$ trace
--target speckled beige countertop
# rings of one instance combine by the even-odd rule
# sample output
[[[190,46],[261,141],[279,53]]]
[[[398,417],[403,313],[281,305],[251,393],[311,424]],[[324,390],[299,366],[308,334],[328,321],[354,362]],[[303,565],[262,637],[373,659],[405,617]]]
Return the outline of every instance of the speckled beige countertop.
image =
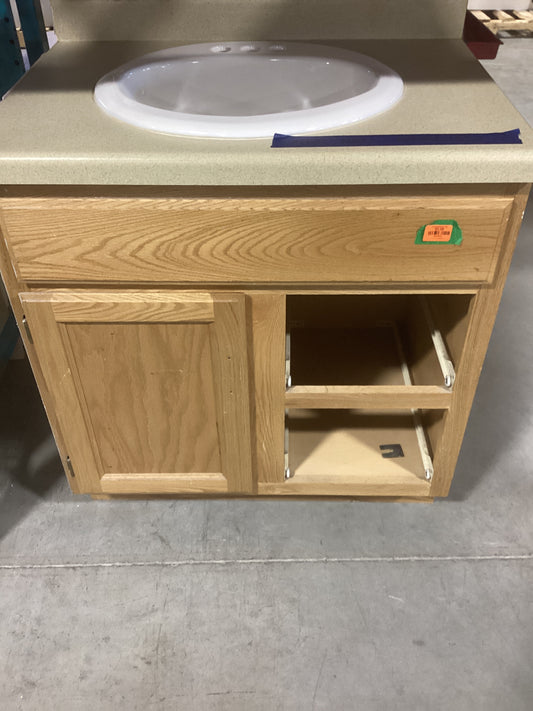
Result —
[[[92,94],[96,81],[108,71],[137,56],[172,45],[167,42],[93,42],[61,41],[43,57],[0,104],[0,184],[159,185],[323,185],[519,182],[533,181],[533,131],[459,39],[446,40],[370,40],[323,43],[352,48],[381,60],[399,72],[405,83],[405,93],[400,103],[383,115],[327,133],[362,134],[464,132],[491,132],[520,128],[523,144],[504,146],[399,147],[377,148],[309,148],[271,149],[269,139],[229,140],[182,138],[142,131],[108,117],[95,105]]]

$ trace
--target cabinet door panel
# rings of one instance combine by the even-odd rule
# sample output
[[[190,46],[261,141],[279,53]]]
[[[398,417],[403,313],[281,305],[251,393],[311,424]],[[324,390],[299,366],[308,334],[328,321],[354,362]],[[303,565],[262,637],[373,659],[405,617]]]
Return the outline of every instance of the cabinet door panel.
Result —
[[[244,299],[243,295],[182,294],[159,292],[86,293],[86,292],[25,293],[21,298],[65,438],[75,475],[80,478],[81,491],[113,493],[185,493],[248,492],[252,487],[248,377]]]
[[[174,471],[215,473],[220,470],[212,371],[208,326],[193,324],[121,324],[119,328],[113,328],[108,324],[71,324],[65,331],[76,366],[76,388],[84,398],[88,419],[92,425],[105,473],[117,474],[123,471],[139,474]]]

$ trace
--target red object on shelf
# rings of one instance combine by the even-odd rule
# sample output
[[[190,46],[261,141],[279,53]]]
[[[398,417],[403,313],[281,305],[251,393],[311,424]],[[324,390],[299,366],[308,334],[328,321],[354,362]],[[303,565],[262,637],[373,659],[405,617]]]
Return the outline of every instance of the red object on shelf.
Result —
[[[493,59],[496,57],[499,47],[503,42],[499,39],[485,26],[483,22],[477,19],[470,11],[466,13],[463,35],[464,41],[477,59]]]

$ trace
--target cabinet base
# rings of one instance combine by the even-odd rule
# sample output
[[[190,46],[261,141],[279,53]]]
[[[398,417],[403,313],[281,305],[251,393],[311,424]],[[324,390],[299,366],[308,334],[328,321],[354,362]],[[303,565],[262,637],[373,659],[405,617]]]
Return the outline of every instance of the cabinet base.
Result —
[[[248,495],[228,495],[224,496],[210,495],[185,494],[179,495],[106,495],[92,494],[91,498],[95,500],[137,500],[142,501],[146,500],[169,499],[205,499],[218,500],[223,499],[269,501],[274,500],[318,501],[322,500],[333,501],[354,501],[384,503],[433,503],[435,497],[375,497],[353,496],[314,496],[294,495],[284,496],[266,495],[260,496]]]

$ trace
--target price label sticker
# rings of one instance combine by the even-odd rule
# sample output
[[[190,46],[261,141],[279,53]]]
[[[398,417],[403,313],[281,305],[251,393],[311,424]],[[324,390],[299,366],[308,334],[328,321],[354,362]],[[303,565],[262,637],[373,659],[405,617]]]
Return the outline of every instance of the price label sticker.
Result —
[[[415,243],[420,244],[452,244],[457,245],[462,243],[462,232],[457,222],[453,220],[438,220],[430,224],[425,225],[418,230]]]
[[[426,242],[436,241],[441,242],[449,242],[453,231],[453,225],[426,225],[421,241]]]

